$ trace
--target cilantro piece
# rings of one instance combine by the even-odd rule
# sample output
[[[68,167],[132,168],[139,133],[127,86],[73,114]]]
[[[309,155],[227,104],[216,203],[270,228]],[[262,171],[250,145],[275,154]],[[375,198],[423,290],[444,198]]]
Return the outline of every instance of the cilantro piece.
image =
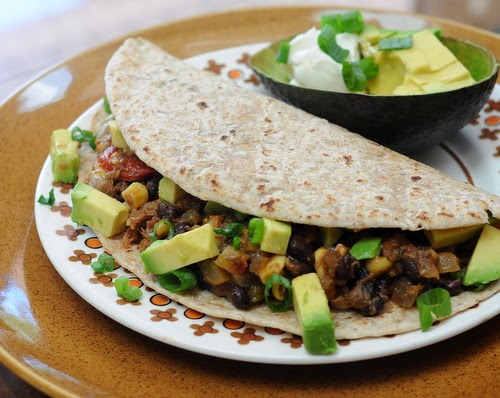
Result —
[[[76,126],[71,130],[71,138],[76,141],[81,142],[88,142],[89,146],[93,149],[95,150],[96,148],[95,140],[95,136],[91,131],[82,129],[80,127]]]
[[[39,203],[52,206],[54,204],[55,200],[54,189],[52,188],[49,192],[47,197],[43,196],[45,195],[40,195],[40,196],[37,201]]]

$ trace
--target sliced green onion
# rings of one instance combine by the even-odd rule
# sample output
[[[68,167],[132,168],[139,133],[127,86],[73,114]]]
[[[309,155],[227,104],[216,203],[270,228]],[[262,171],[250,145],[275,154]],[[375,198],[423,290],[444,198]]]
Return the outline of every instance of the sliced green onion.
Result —
[[[335,62],[342,63],[346,59],[349,54],[349,51],[344,49],[338,45],[335,38],[336,34],[335,30],[330,25],[326,25],[322,28],[317,40],[318,45],[322,51],[331,57]]]
[[[239,250],[241,246],[241,238],[239,237],[234,237],[233,240],[233,247],[237,250]]]
[[[55,198],[54,189],[52,188],[49,192],[47,197],[43,196],[45,195],[40,195],[40,196],[37,201],[37,202],[41,204],[48,205],[52,206],[54,204],[55,200]]]
[[[368,259],[376,257],[379,255],[382,247],[382,239],[377,237],[366,237],[361,239],[353,245],[349,252],[350,254],[358,260]]]
[[[96,148],[95,140],[95,136],[91,131],[82,129],[80,127],[76,126],[71,130],[71,136],[73,140],[80,142],[88,142],[89,146],[93,149],[95,150]]]
[[[391,50],[398,50],[410,48],[413,46],[413,39],[411,35],[406,36],[398,37],[391,37],[385,38],[380,40],[378,44],[378,48],[380,51]]]
[[[230,223],[224,228],[214,228],[214,231],[216,234],[220,234],[230,238],[238,237],[241,236],[242,231],[244,226],[240,223]]]
[[[195,274],[190,270],[186,268],[182,268],[164,274],[158,275],[157,279],[159,284],[164,288],[172,292],[180,292],[188,290],[194,287],[197,283],[197,279]]]
[[[446,289],[440,288],[434,288],[420,295],[417,299],[417,306],[419,311],[422,330],[427,331],[431,326],[433,322],[433,314],[438,318],[443,318],[451,315],[452,308],[451,305],[450,293]]]
[[[173,223],[169,220],[165,219],[166,220],[162,220],[155,224],[155,225],[152,232],[148,234],[148,235],[153,242],[157,241],[159,239],[157,236],[157,230],[159,226],[163,224],[167,224],[169,228],[167,237],[165,239],[169,240],[173,238],[175,234],[175,227]]]
[[[321,29],[325,26],[330,26],[338,33],[348,32],[349,33],[359,33],[363,31],[365,27],[364,19],[360,11],[356,10],[338,14],[326,14],[321,17]]]
[[[288,63],[288,59],[290,50],[290,43],[286,42],[281,42],[280,45],[277,56],[276,55],[276,60],[278,63],[282,63],[284,64]]]
[[[264,230],[265,226],[264,221],[262,218],[253,218],[249,221],[248,228],[248,236],[252,244],[260,244],[262,240],[264,234]]]
[[[367,81],[371,78],[375,77],[378,73],[379,69],[378,65],[375,63],[373,57],[367,57],[358,62],[349,62],[345,61],[342,65],[342,70],[343,78],[347,88],[351,91],[364,91],[367,85]]]
[[[114,270],[115,264],[115,259],[110,255],[106,253],[102,253],[98,258],[97,262],[92,263],[91,266],[94,272],[97,273],[101,273],[110,272]]]
[[[103,106],[104,110],[107,115],[111,115],[112,113],[110,105],[108,100],[106,96],[104,96],[103,101]]]
[[[142,290],[135,286],[131,286],[129,278],[124,275],[122,275],[114,281],[114,285],[118,295],[129,301],[137,301],[142,295]]]
[[[265,285],[264,296],[266,302],[269,308],[274,312],[282,312],[288,310],[293,300],[292,292],[291,283],[288,279],[279,274],[275,273],[267,280]],[[271,292],[272,288],[276,284],[282,286],[286,291],[284,299],[280,301],[280,300],[275,299]]]

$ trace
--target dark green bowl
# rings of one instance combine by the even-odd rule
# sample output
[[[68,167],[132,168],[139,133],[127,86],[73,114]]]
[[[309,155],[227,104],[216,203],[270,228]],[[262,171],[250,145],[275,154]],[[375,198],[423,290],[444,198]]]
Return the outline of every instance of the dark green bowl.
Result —
[[[465,66],[477,83],[457,90],[431,94],[396,96],[385,96],[354,93],[342,93],[297,87],[289,84],[291,73],[289,66],[275,62],[275,58],[281,41],[272,44],[252,56],[249,65],[260,78],[266,88],[275,96],[288,103],[386,146],[403,153],[409,153],[431,147],[446,140],[475,118],[487,101],[494,87],[498,73],[498,64],[494,55],[485,48],[467,41],[442,37],[441,40]]]

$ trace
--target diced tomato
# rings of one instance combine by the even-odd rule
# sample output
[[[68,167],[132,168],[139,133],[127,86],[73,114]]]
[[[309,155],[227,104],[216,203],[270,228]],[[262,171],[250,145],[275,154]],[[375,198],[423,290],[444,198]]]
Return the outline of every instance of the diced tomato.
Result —
[[[111,145],[98,155],[97,162],[105,171],[110,171],[114,170],[115,166],[114,165],[111,161],[112,155],[119,150],[118,148],[112,145]]]
[[[133,156],[126,160],[120,173],[120,178],[126,181],[136,181],[143,180],[156,174],[156,170],[146,165],[145,163],[135,156]]]

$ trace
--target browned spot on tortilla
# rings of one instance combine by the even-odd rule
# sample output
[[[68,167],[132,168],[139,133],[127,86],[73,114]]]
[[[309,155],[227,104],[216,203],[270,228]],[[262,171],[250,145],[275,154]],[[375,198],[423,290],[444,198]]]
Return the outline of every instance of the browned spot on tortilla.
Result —
[[[148,146],[144,146],[143,149],[144,152],[149,153],[150,149]]]
[[[442,216],[451,218],[455,217],[451,214],[444,212],[440,212],[436,214]]]
[[[264,121],[265,119],[265,122],[271,123],[272,121],[269,117],[265,117]]]
[[[338,345],[343,346],[348,346],[350,344],[350,340],[346,339],[342,339],[344,340],[338,340],[337,343]]]
[[[308,130],[310,132],[312,132],[310,133],[317,131],[313,128],[312,128]]]
[[[379,195],[375,196],[375,199],[381,201],[385,200],[384,199],[384,197]]]
[[[182,175],[184,175],[186,172],[187,171],[185,166],[183,166],[179,169],[179,173]]]
[[[268,129],[264,131],[263,134],[264,136],[268,136],[267,135],[275,133],[276,131],[272,129]]]
[[[348,155],[344,155],[343,158],[344,159],[347,166],[350,166],[352,164],[353,160],[352,161],[352,156]]]
[[[421,180],[421,177],[419,176],[412,176],[411,179],[414,183],[415,182]]]
[[[475,218],[482,219],[482,217],[476,213],[471,212],[467,213],[472,217]]]
[[[220,184],[215,177],[211,179],[210,182],[213,186],[219,188],[220,186]]]
[[[229,136],[223,135],[222,135],[220,139],[222,141],[226,140],[228,137]]]
[[[311,220],[312,219],[311,215],[307,215],[306,218],[307,220]]]
[[[428,221],[431,219],[426,215],[427,213],[428,212],[424,212],[419,214],[415,217],[418,219],[426,221]]]
[[[356,182],[361,183],[366,181],[363,179],[357,179]]]
[[[257,190],[258,190],[260,191],[265,189],[265,184],[260,184],[257,186]]]
[[[209,107],[208,106],[206,102],[202,101],[198,103],[197,102],[197,106],[201,109],[205,109]]]
[[[274,198],[270,198],[268,201],[260,204],[260,207],[264,207],[268,210],[267,211],[271,212],[275,210],[273,206],[273,205],[277,200]]]
[[[232,129],[229,131],[230,134],[235,135],[236,134],[236,130]]]
[[[307,186],[311,186],[312,185],[309,181],[305,181],[304,180],[303,185]]]

